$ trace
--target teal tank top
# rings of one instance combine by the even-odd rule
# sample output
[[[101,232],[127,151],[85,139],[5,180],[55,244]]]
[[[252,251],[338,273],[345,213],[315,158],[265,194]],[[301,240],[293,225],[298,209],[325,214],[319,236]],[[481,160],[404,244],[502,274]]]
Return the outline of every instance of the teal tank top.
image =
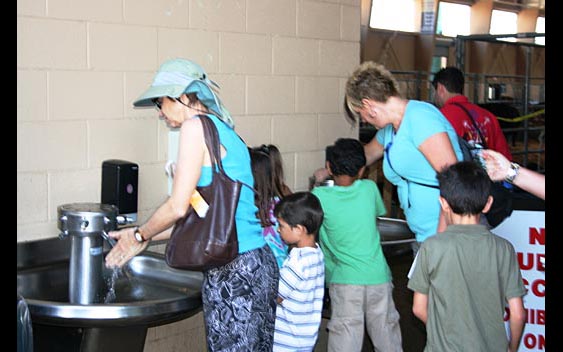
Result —
[[[249,186],[243,185],[242,187],[240,197],[236,213],[236,222],[239,245],[239,253],[243,253],[254,249],[263,247],[266,243],[262,233],[261,225],[256,215],[258,209],[254,202],[254,192],[248,186],[254,187],[254,181],[252,173],[250,157],[247,146],[241,138],[237,135],[235,131],[214,115],[208,113],[208,115],[214,123],[218,131],[220,141],[227,152],[225,157],[222,160],[223,167],[227,175],[233,179],[238,180]],[[200,186],[206,186],[210,184],[212,179],[211,166],[202,166],[201,175],[197,185]]]

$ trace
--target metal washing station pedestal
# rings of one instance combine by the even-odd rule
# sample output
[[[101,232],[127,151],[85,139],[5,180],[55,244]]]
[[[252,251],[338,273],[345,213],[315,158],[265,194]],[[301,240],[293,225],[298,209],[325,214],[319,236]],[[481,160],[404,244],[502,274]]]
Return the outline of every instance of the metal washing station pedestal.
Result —
[[[146,251],[135,257],[119,272],[106,268],[103,259],[109,248],[103,236],[117,225],[117,212],[114,206],[94,203],[78,203],[59,207],[59,228],[62,232],[60,238],[17,243],[17,291],[25,300],[29,309],[33,331],[33,348],[35,352],[49,351],[114,352],[143,351],[147,331],[149,327],[162,325],[184,319],[200,311],[202,306],[201,295],[202,273],[174,269],[167,266],[162,254]]]
[[[102,299],[102,292],[103,247],[104,239],[109,239],[107,232],[117,229],[117,219],[118,209],[115,205],[91,203],[75,203],[58,206],[58,227],[61,232],[59,238],[70,236],[71,242],[69,287],[69,295],[70,303],[83,304],[100,303]]]

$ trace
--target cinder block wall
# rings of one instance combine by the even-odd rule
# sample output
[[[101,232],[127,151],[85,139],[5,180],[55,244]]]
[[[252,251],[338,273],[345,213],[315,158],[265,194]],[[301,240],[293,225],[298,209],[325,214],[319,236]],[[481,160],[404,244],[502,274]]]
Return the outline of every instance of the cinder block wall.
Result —
[[[350,126],[343,117],[343,91],[345,80],[360,60],[360,0],[333,0],[319,1],[297,0],[86,0],[17,0],[17,242],[58,236],[56,206],[78,202],[100,202],[102,161],[109,159],[123,159],[139,164],[139,222],[144,221],[167,197],[167,180],[164,173],[167,150],[168,128],[158,119],[155,109],[133,109],[131,102],[146,88],[159,65],[168,58],[185,57],[200,63],[221,87],[221,97],[235,118],[236,129],[249,145],[273,143],[279,146],[283,154],[288,183],[295,190],[307,190],[309,176],[324,163],[324,147],[339,137],[358,136],[358,130]],[[191,318],[170,326],[150,329],[147,339],[147,350],[169,351],[182,350],[185,344],[194,345],[182,332],[192,328],[201,333],[200,315],[195,315],[198,323],[194,328]]]

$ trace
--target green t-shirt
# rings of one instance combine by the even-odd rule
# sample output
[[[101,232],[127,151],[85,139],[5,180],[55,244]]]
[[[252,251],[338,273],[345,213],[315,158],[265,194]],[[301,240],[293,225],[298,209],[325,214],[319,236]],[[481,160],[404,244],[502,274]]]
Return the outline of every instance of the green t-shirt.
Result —
[[[382,198],[375,182],[368,179],[359,179],[349,186],[322,186],[316,187],[311,191],[320,201],[324,214],[324,218],[319,235],[321,248],[325,257],[325,278],[327,283],[333,283],[359,285],[377,285],[391,281],[391,273],[381,247],[380,236],[376,224],[376,217],[386,215],[386,210]]]
[[[484,225],[474,224],[472,225],[449,225],[445,231],[425,240],[419,250],[412,276],[408,282],[408,289],[428,295],[427,343],[425,351],[459,351],[468,350],[469,345],[471,351],[506,351],[509,346],[504,319],[505,306],[508,299],[525,295],[526,291],[522,279],[516,253],[512,244],[504,238],[494,235]]]

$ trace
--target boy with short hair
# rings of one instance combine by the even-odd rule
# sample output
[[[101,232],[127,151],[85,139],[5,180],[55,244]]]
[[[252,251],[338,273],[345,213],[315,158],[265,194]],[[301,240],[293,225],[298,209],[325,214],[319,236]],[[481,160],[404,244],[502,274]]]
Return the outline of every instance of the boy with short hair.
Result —
[[[278,222],[278,230],[284,242],[289,246],[290,250],[280,269],[280,275],[278,293],[278,303],[276,314],[273,351],[312,351],[316,342],[321,321],[321,314],[323,306],[325,271],[323,254],[317,242],[317,234],[323,220],[323,211],[317,198],[309,192],[297,192],[286,196],[277,203],[274,209],[274,214]]]
[[[526,294],[514,248],[509,241],[492,233],[483,225],[479,224],[480,214],[489,210],[493,200],[489,193],[491,182],[484,169],[474,162],[459,162],[446,168],[437,175],[440,187],[439,200],[448,225],[445,231],[429,238],[422,244],[407,287],[414,291],[413,304],[413,313],[426,324],[427,336],[426,352],[433,351],[517,351],[524,327],[526,315],[521,297]],[[503,318],[506,301],[510,310],[510,338],[508,338]]]
[[[376,351],[402,351],[402,340],[399,322],[399,314],[394,304],[391,271],[384,256],[377,227],[377,217],[385,215],[386,211],[383,201],[376,183],[370,179],[361,179],[366,163],[366,159],[363,146],[359,140],[348,138],[341,138],[326,149],[326,166],[334,181],[334,186],[316,186],[312,191],[320,200],[325,216],[320,231],[320,242],[325,258],[326,282],[328,286],[331,303],[331,316],[327,325],[328,331],[328,352],[361,352],[365,330],[367,330]]]

